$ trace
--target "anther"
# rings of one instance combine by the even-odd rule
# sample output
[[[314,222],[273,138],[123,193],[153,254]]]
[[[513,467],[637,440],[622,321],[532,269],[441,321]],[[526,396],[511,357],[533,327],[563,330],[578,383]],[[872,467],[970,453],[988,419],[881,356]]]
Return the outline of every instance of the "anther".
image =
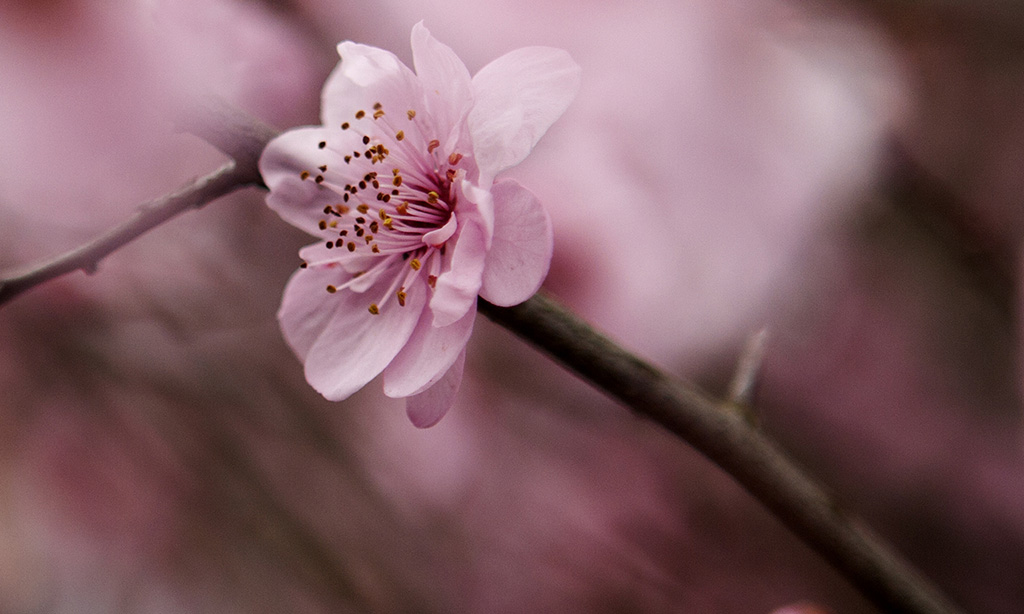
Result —
[[[449,160],[449,164],[454,165],[458,164],[463,157],[461,153],[454,152],[449,155],[448,162]]]
[[[369,136],[364,135],[362,138],[362,141],[364,145],[369,144],[370,140]]]
[[[357,119],[361,119],[366,116],[365,115],[365,111],[363,110],[358,110],[355,114],[355,118]]]
[[[300,172],[300,178],[301,180],[305,180],[309,178],[310,174],[308,171],[304,171]]]
[[[323,175],[318,174],[315,179],[315,183],[319,184],[323,184],[324,179]]]
[[[381,110],[382,108],[382,103],[378,102],[375,102],[373,106],[373,108],[376,112],[376,110]]]
[[[327,228],[327,224],[326,220],[320,220],[318,224],[320,230],[324,230]]]
[[[333,285],[329,285],[325,288],[327,292],[332,294],[336,292],[337,288]]]
[[[440,146],[440,142],[436,139],[434,139],[429,142],[428,147],[428,153],[431,153]]]
[[[411,109],[407,111],[407,116],[409,120],[413,120],[414,119],[416,115],[416,111]]]
[[[341,124],[341,129],[346,130],[350,127],[350,124],[347,122],[345,122]]]
[[[373,117],[375,120],[380,118],[384,116],[385,112],[379,109],[374,112]]]
[[[413,270],[420,270],[422,264],[420,260],[416,258],[414,258],[410,260],[410,265]]]
[[[354,252],[356,248],[356,246],[354,242],[351,242],[347,243],[346,247],[350,252]]]
[[[437,276],[433,275],[428,275],[427,281],[429,286],[432,288],[435,288],[437,280]]]
[[[369,206],[366,204],[360,204],[357,208],[357,210],[361,213],[365,214],[369,211]]]
[[[326,141],[320,141],[318,144],[318,148],[320,149],[324,149],[326,146]]]
[[[404,307],[406,303],[406,299],[407,295],[403,287],[396,292],[396,295],[400,306]]]
[[[368,308],[369,312],[374,315],[378,315],[379,313],[379,308],[376,303],[371,303]]]
[[[436,204],[439,198],[439,194],[435,191],[429,191],[427,195],[428,196],[427,201],[430,204]]]
[[[334,242],[332,241],[328,241],[326,244],[326,248],[328,249],[332,249],[334,246]]]
[[[326,172],[327,168],[327,165],[322,165],[317,168],[322,172]]]
[[[403,179],[401,175],[396,175],[393,179],[392,183],[395,187],[399,187],[403,184]]]
[[[400,130],[396,133],[396,140],[401,141],[404,139],[404,131]]]

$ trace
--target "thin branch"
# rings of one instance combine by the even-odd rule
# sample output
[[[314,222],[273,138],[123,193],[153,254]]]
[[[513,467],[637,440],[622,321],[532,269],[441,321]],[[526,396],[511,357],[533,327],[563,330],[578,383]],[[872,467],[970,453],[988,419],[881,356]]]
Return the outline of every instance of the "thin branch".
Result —
[[[885,613],[954,614],[960,611],[872,533],[844,513],[826,491],[793,462],[776,445],[738,414],[692,387],[667,376],[649,364],[628,353],[550,299],[538,294],[523,304],[509,308],[498,308],[482,300],[478,302],[481,313],[544,351],[573,372],[643,416],[654,421],[680,437],[724,469],[801,538],[830,562]]]
[[[182,128],[200,136],[234,159],[216,171],[198,179],[175,192],[139,206],[133,216],[121,224],[89,242],[54,258],[21,271],[0,276],[0,306],[33,287],[60,276],[79,270],[91,275],[95,272],[101,260],[146,232],[188,210],[199,208],[211,201],[246,186],[264,186],[257,165],[259,156],[266,144],[276,133],[272,128],[233,109],[218,101],[210,101],[201,107],[194,109],[178,121]]]
[[[959,614],[955,606],[866,529],[845,514],[821,486],[812,480],[770,440],[749,424],[738,412],[730,411],[728,402],[718,403],[696,389],[671,378],[609,341],[580,319],[539,294],[518,307],[500,308],[480,300],[480,312],[533,344],[597,387],[691,444],[728,473],[843,574],[883,611],[913,614]],[[93,271],[102,258],[148,230],[188,209],[194,208],[245,185],[260,185],[257,160],[273,129],[223,105],[218,105],[184,123],[185,128],[208,140],[234,158],[234,162],[174,194],[143,205],[133,218],[92,242],[25,273],[0,279],[0,305],[35,285],[75,270]],[[741,375],[743,382],[754,378]]]

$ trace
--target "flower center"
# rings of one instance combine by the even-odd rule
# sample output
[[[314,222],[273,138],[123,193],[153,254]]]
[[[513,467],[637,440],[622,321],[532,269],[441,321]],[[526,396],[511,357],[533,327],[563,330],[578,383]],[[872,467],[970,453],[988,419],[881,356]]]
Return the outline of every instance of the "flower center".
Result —
[[[432,289],[440,272],[447,242],[457,230],[455,181],[466,172],[459,168],[463,155],[454,151],[446,157],[439,151],[440,143],[416,117],[415,109],[406,111],[402,127],[395,127],[379,102],[370,114],[363,110],[356,111],[352,122],[342,122],[344,151],[320,140],[317,147],[331,160],[343,160],[344,166],[337,169],[324,164],[317,167],[318,172],[302,171],[299,178],[314,181],[322,190],[331,190],[339,196],[339,202],[325,207],[315,233],[325,237],[327,249],[345,249],[354,257],[369,256],[368,267],[354,274],[351,280],[338,286],[328,286],[326,291],[333,293],[346,288],[361,291],[384,276],[392,277],[385,296],[369,305],[369,312],[378,314],[382,306],[394,296],[400,306],[405,306],[406,290],[421,272],[426,273],[428,286]],[[353,134],[360,145],[352,150]]]

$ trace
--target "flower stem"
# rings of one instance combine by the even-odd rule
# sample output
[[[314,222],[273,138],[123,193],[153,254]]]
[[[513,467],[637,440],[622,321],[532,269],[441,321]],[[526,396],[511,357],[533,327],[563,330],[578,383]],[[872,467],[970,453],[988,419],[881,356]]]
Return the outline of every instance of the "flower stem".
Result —
[[[484,315],[551,355],[561,364],[638,413],[674,433],[725,470],[783,522],[851,581],[860,591],[884,612],[954,614],[960,611],[871,532],[845,513],[834,500],[772,441],[724,403],[716,401],[695,388],[666,375],[648,363],[623,350],[552,299],[539,294],[522,304],[504,309],[479,300],[479,309]]]

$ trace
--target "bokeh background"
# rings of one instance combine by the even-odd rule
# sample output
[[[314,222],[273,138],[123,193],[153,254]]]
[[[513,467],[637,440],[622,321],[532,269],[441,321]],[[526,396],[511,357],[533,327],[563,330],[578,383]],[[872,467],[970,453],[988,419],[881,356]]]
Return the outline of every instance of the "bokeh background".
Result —
[[[556,254],[546,288],[627,347],[715,393],[722,393],[746,338],[764,326],[771,332],[755,408],[762,428],[970,612],[1024,612],[1024,450],[1021,432],[1020,240],[1024,233],[1024,12],[1008,1],[978,1],[466,0],[368,2],[308,0],[5,0],[0,5],[0,269],[14,269],[78,245],[131,214],[134,207],[220,165],[224,157],[173,122],[197,97],[215,93],[282,129],[317,122],[319,87],[336,61],[335,42],[351,39],[388,48],[409,62],[409,28],[420,19],[477,70],[499,54],[533,43],[567,48],[584,69],[580,96],[527,161],[510,173],[542,197],[556,224]],[[264,208],[259,191],[249,189],[166,224],[105,260],[95,275],[74,274],[36,289],[0,309],[0,613],[329,612],[647,612],[855,614],[875,611],[850,586],[717,468],[674,437],[600,396],[497,326],[478,320],[458,406],[434,429],[418,431],[374,383],[346,403],[326,403],[304,383],[301,366],[281,340],[274,314],[305,237]]]

